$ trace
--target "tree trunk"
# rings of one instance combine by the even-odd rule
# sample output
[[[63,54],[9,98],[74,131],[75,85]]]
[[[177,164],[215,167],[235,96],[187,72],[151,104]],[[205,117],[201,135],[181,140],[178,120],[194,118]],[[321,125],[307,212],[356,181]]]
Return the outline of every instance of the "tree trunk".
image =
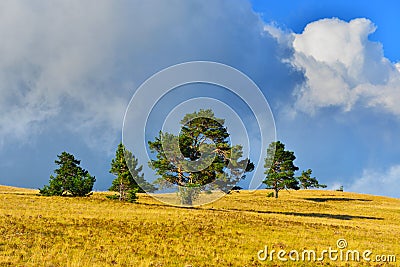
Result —
[[[187,196],[186,198],[182,198],[181,200],[181,204],[185,206],[192,206],[193,202],[192,204],[192,200],[191,196]]]
[[[119,201],[123,200],[122,199],[122,186],[120,183],[119,188]]]
[[[276,187],[275,189],[275,198],[278,198],[278,193],[279,191]]]
[[[194,189],[189,187],[180,187],[179,190],[180,192],[181,204],[185,206],[192,206],[193,203]]]
[[[125,190],[125,186],[122,182],[122,178],[121,181],[119,188],[120,189],[119,191],[120,195],[119,199],[120,201],[124,201],[126,197],[125,194],[126,194]]]

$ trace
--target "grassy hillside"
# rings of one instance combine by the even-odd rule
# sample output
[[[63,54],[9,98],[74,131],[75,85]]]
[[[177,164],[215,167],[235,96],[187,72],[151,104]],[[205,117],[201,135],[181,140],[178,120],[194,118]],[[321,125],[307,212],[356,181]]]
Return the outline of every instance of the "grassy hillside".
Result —
[[[39,197],[36,190],[23,189],[0,186],[0,266],[313,266],[320,265],[343,266],[350,264],[356,266],[398,266],[400,262],[400,200],[388,198],[340,192],[302,190],[298,191],[282,192],[279,199],[266,198],[267,191],[261,190],[252,193],[243,191],[229,195],[214,203],[196,208],[181,208],[168,206],[157,202],[147,195],[141,195],[138,204],[123,203],[106,199],[106,193],[96,193],[88,198]],[[285,263],[277,259],[260,261],[256,254],[265,247],[269,249],[291,251],[315,250],[319,253],[327,248],[337,249],[336,241],[341,238],[345,239],[348,245],[347,250],[372,250],[371,259],[378,255],[397,255],[397,263],[360,262],[330,261],[326,259],[320,262],[299,261],[295,262],[290,260]]]

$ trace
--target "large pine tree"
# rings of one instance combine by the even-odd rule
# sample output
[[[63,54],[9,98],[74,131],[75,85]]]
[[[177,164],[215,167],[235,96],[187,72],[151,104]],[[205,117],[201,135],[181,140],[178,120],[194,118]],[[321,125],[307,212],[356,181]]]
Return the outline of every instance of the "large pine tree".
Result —
[[[211,109],[205,110],[184,115],[181,121],[181,131],[179,137],[169,133],[160,132],[158,137],[153,141],[148,141],[151,152],[156,152],[156,159],[152,160],[150,165],[161,178],[157,181],[162,185],[178,185],[182,205],[191,205],[194,198],[212,182],[217,189],[227,192],[241,179],[245,178],[244,173],[254,170],[254,166],[248,158],[240,160],[242,156],[242,146],[238,145],[231,145],[229,142],[229,134],[224,124],[224,119],[216,118]]]
[[[112,159],[110,173],[114,174],[116,177],[112,182],[112,186],[108,189],[119,193],[119,200],[126,200],[131,196],[127,195],[130,193],[133,194],[137,192],[141,193],[148,192],[153,192],[157,190],[155,186],[149,183],[144,179],[144,175],[142,171],[143,166],[142,165],[138,167],[138,159],[128,150],[125,147],[121,142],[117,148],[115,157],[116,158]]]

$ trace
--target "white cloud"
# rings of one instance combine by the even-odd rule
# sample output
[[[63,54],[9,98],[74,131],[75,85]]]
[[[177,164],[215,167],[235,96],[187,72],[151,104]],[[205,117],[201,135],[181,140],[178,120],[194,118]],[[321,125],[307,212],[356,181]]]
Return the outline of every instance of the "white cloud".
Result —
[[[275,85],[292,88],[288,68],[274,55],[280,47],[273,38],[262,34],[262,23],[259,17],[252,12],[250,4],[246,1],[240,1],[233,6],[230,1],[217,1],[205,4],[201,1],[108,1],[104,0],[88,1],[71,0],[55,2],[45,1],[1,1],[0,6],[0,88],[0,144],[16,139],[24,141],[47,129],[50,120],[53,126],[65,128],[79,133],[90,142],[104,144],[103,140],[115,135],[120,131],[124,111],[134,89],[149,76],[168,66],[190,60],[212,60],[232,65],[255,77],[261,77],[270,87]]]
[[[382,195],[396,197],[400,197],[400,165],[395,165],[384,171],[370,170],[364,170],[362,176],[354,181],[348,188],[345,188],[346,191],[352,191],[360,193],[364,193],[378,195]]]
[[[400,62],[399,62],[395,64],[395,66],[400,73]]]
[[[290,32],[282,30],[277,23],[269,23],[264,26],[264,31],[268,33],[273,37],[281,44],[288,48],[292,47],[292,44],[294,40],[294,34],[293,36]]]
[[[291,63],[296,67],[304,71],[306,81],[295,93],[297,97],[296,108],[313,114],[319,108],[334,106],[341,107],[346,111],[351,110],[358,102],[366,106],[377,107],[396,115],[400,115],[400,109],[397,104],[400,100],[400,78],[399,65],[390,62],[383,54],[382,44],[368,40],[368,36],[377,29],[370,20],[362,18],[347,22],[334,18],[332,19],[324,19],[308,24],[302,34],[294,34],[293,48],[295,52]]]

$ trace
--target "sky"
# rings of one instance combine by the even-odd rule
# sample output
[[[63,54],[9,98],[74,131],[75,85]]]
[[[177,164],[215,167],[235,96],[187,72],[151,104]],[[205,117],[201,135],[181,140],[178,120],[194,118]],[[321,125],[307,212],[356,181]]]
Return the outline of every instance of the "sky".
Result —
[[[400,19],[396,12],[400,7],[399,1],[251,1],[245,0],[227,1],[174,0],[168,1],[77,1],[21,1],[0,1],[0,161],[0,184],[34,188],[43,187],[56,167],[54,161],[63,150],[74,154],[96,179],[95,190],[106,190],[114,177],[108,172],[117,145],[122,139],[124,117],[131,99],[145,81],[167,67],[190,61],[211,61],[233,67],[254,81],[269,104],[276,128],[276,137],[298,156],[295,163],[302,170],[310,168],[321,183],[326,183],[331,190],[343,185],[345,191],[400,197],[400,104],[400,33],[397,29]],[[171,110],[192,98],[215,98],[236,111],[248,131],[252,160],[256,162],[261,152],[259,133],[254,126],[256,116],[241,98],[260,99],[256,89],[250,87],[243,97],[211,84],[192,84],[175,88],[156,102],[145,126],[130,121],[130,133],[146,131],[144,143],[159,129]],[[133,151],[145,168],[145,178],[151,181],[154,177],[147,165],[148,155],[137,154]],[[140,102],[127,110],[133,117],[140,108]],[[235,133],[238,123],[232,123],[229,128]],[[217,114],[225,114],[222,108],[216,108]]]

